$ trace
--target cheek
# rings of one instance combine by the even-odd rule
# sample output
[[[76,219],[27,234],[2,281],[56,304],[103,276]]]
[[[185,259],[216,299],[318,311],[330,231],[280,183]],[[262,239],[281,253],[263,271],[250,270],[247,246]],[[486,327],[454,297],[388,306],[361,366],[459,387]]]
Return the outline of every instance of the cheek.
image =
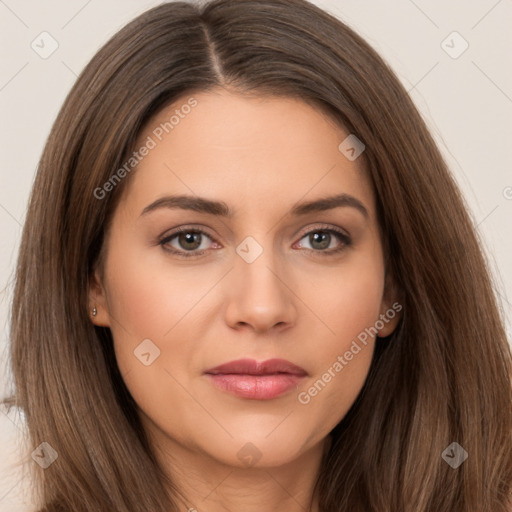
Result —
[[[322,344],[326,351],[341,350],[364,329],[375,324],[379,317],[384,289],[384,270],[380,253],[379,246],[372,245],[373,250],[354,252],[338,267],[316,272],[313,279],[301,280],[295,280],[303,283],[297,294],[302,297],[316,318],[312,317],[321,333]]]
[[[384,270],[378,251],[366,253],[368,257],[360,256],[331,274],[329,278],[315,280],[315,286],[309,288],[308,303],[322,321],[317,324],[322,333],[310,341],[314,349],[311,353],[314,371],[298,392],[298,402],[312,414],[317,416],[329,431],[338,423],[350,408],[363,386],[371,364],[374,346],[375,324],[379,318],[384,287]]]
[[[221,268],[193,269],[178,265],[170,265],[165,257],[157,249],[151,250],[116,251],[117,247],[130,247],[127,242],[112,244],[106,267],[107,285],[111,329],[114,341],[115,354],[119,369],[136,400],[144,402],[152,397],[143,390],[160,389],[162,385],[157,376],[165,382],[171,378],[163,371],[167,370],[179,377],[190,371],[188,367],[197,347],[197,341],[189,342],[198,320],[208,315],[209,303],[217,294],[208,294],[226,271]],[[144,366],[144,359],[152,361],[155,355],[159,355],[150,366]],[[149,352],[151,356],[140,357]]]
[[[136,338],[161,338],[197,304],[201,298],[218,278],[213,272],[203,272],[186,269],[177,265],[169,265],[158,248],[152,248],[149,252],[147,248],[140,251],[133,250],[129,254],[113,250],[111,254],[111,262],[106,273],[108,277],[107,287],[109,298],[108,302],[114,332],[118,331],[123,338],[128,333]]]
[[[106,287],[110,320],[110,327],[113,337],[118,366],[123,374],[128,374],[135,365],[139,371],[142,365],[137,361],[135,351],[145,339],[153,342],[160,339],[163,333],[171,328],[174,320],[168,313],[178,307],[178,298],[169,293],[164,296],[162,283],[157,281],[155,269],[145,261],[136,250],[121,250],[127,247],[135,247],[124,241],[112,238],[108,259],[106,265]],[[158,353],[160,343],[158,341],[153,351],[152,357]]]

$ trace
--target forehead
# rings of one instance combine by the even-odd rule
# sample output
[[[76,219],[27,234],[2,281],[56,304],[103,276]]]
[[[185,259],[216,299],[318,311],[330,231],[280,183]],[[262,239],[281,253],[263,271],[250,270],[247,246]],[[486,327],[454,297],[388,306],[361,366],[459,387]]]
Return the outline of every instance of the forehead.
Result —
[[[166,193],[184,193],[215,198],[248,209],[252,203],[262,208],[262,201],[277,201],[284,205],[337,193],[351,193],[364,201],[371,213],[373,209],[373,191],[365,169],[363,157],[350,161],[339,148],[349,134],[321,109],[295,98],[270,96],[252,97],[219,89],[182,96],[151,119],[138,138],[136,148],[150,147],[137,165],[125,198],[140,207]]]

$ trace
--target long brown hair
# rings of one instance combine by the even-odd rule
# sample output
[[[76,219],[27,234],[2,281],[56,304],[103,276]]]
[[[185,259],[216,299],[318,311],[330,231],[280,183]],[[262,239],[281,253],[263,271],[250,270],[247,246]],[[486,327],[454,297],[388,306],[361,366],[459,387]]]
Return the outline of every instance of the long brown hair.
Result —
[[[36,489],[43,511],[167,512],[177,510],[173,486],[159,467],[138,418],[137,407],[123,383],[114,358],[110,329],[93,326],[88,316],[88,279],[101,254],[105,232],[129,175],[99,200],[97,192],[129,158],[140,131],[156,112],[177,99],[222,86],[248,94],[293,96],[325,110],[343,127],[366,144],[363,158],[374,187],[389,270],[401,295],[403,316],[397,329],[387,340],[379,340],[365,386],[349,412],[333,431],[331,449],[325,454],[316,487],[322,512],[470,512],[506,512],[512,488],[512,358],[487,266],[464,202],[428,130],[408,94],[388,66],[369,45],[343,23],[304,0],[214,0],[200,6],[182,2],[165,3],[137,17],[105,44],[83,71],[68,96],[51,131],[37,171],[19,253],[11,320],[12,366],[16,394],[12,401],[24,411],[32,446],[45,441],[58,452],[58,459],[45,470],[33,464]],[[469,454],[467,460],[455,469],[441,455],[455,441]]]

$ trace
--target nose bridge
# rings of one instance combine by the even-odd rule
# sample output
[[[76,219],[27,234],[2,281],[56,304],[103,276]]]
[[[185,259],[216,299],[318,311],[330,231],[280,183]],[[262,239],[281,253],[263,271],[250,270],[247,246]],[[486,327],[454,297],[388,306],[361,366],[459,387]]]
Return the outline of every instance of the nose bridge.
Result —
[[[250,324],[255,330],[262,331],[267,330],[276,325],[288,324],[294,321],[295,313],[295,306],[293,302],[293,296],[284,284],[287,280],[285,275],[280,275],[285,267],[279,263],[279,255],[274,250],[271,237],[259,236],[263,243],[258,242],[254,237],[247,237],[237,246],[233,271],[230,278],[230,300],[227,310],[227,320],[232,325],[241,324]]]

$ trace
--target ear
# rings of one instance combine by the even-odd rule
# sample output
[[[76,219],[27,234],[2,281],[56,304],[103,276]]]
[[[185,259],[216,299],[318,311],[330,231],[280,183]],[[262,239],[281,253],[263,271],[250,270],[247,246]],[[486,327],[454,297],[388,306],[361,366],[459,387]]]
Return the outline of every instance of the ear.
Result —
[[[386,273],[385,286],[380,310],[379,319],[376,323],[376,327],[378,328],[378,336],[384,338],[392,334],[396,328],[402,315],[402,309],[403,309],[401,297],[402,295],[399,291],[393,279],[389,273]]]
[[[98,270],[95,270],[89,279],[89,316],[93,324],[98,325],[96,326],[110,327],[110,316],[107,299],[104,286],[100,277]],[[96,316],[91,315],[94,308],[96,308]]]

